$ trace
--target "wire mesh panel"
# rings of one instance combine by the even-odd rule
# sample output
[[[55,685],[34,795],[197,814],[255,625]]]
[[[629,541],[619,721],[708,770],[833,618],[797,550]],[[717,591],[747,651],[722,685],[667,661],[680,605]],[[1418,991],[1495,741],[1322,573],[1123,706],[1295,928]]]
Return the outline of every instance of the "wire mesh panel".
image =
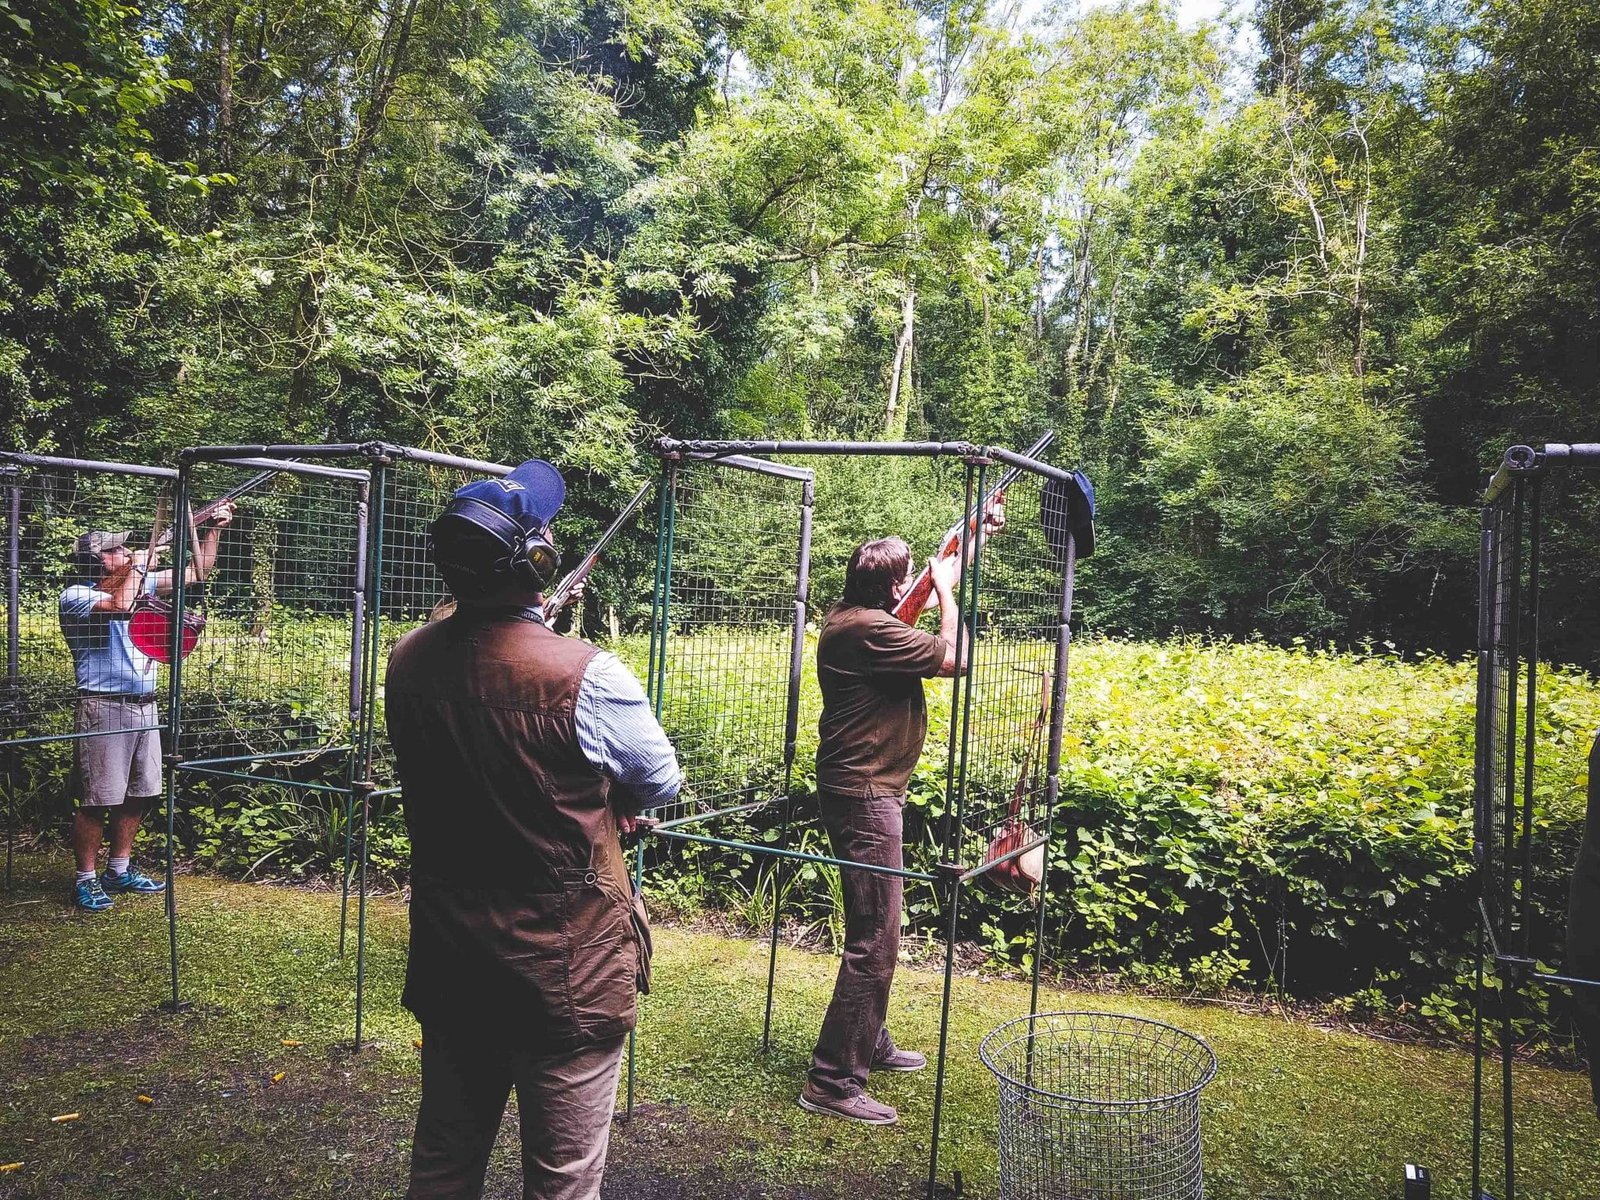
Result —
[[[449,602],[449,594],[428,553],[429,529],[459,487],[485,476],[484,472],[423,462],[400,461],[385,468],[382,484],[381,523],[376,526],[371,552],[378,556],[374,615],[376,619],[376,679],[381,683],[375,695],[373,762],[370,777],[382,787],[396,786],[395,761],[382,710],[381,682],[390,651],[401,637],[436,615],[443,615]]]
[[[986,541],[978,560],[978,598],[967,713],[965,790],[962,805],[962,834],[955,861],[978,863],[993,840],[1013,821],[1020,822],[1026,840],[1044,837],[1047,823],[1048,738],[1059,634],[1063,559],[1049,546],[1043,523],[1043,478],[1024,473],[1005,489],[1005,529]]]
[[[1510,819],[1515,774],[1516,697],[1520,656],[1517,604],[1519,599],[1521,488],[1514,485],[1485,509],[1480,552],[1480,589],[1477,740],[1475,756],[1475,850],[1485,884],[1483,896],[1495,932],[1502,939],[1508,931],[1509,908],[1505,889],[1510,881],[1505,839],[1512,826]]]
[[[667,821],[780,798],[783,788],[800,564],[802,483],[795,479],[713,463],[676,464],[664,517],[670,552],[657,634],[658,658],[652,681],[662,723],[677,751],[685,778],[679,800],[655,814]]]
[[[73,735],[76,682],[73,656],[63,635],[62,604],[66,590],[99,581],[99,567],[74,565],[72,551],[79,536],[90,531],[128,532],[130,547],[143,547],[148,540],[161,494],[169,493],[176,472],[155,468],[106,464],[98,466],[31,456],[0,454],[0,507],[6,529],[5,668],[3,697],[0,701],[0,743]],[[124,691],[162,695],[166,678],[159,664],[140,655],[133,658]],[[90,640],[110,638],[115,630],[104,620],[86,631]]]
[[[189,580],[184,597],[186,613],[203,615],[205,624],[184,664],[179,751],[187,762],[238,762],[255,774],[310,779],[318,766],[333,771],[332,785],[344,785],[345,753],[353,742],[355,634],[351,610],[357,586],[366,472],[309,465],[277,471],[259,464],[196,462],[189,471],[189,505],[198,520],[188,546]],[[215,499],[241,490],[232,521],[222,528],[205,519]]]
[[[990,1033],[980,1046],[980,1056],[999,1081],[1000,1194],[1003,1200],[1201,1200],[1204,1194],[1200,1130],[1200,1093],[1216,1073],[1217,1059],[1203,1040],[1160,1022],[1106,1013],[1048,1013],[1011,1021]]]

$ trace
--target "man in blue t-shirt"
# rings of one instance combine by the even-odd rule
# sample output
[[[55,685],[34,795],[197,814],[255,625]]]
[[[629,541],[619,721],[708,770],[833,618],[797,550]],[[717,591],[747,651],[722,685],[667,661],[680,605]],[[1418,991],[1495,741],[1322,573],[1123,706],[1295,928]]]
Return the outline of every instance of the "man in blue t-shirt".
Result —
[[[148,572],[145,552],[128,548],[129,532],[92,531],[79,536],[70,557],[81,578],[62,592],[57,606],[63,636],[74,658],[77,702],[71,788],[77,799],[72,836],[76,867],[75,902],[82,909],[96,913],[112,907],[112,893],[160,893],[166,884],[132,868],[131,854],[136,832],[151,802],[161,791],[160,719],[156,704],[156,663],[133,644],[128,623],[139,597],[171,592],[173,571]],[[189,580],[204,578],[214,563],[222,528],[233,518],[232,504],[221,505],[199,534],[197,555],[185,574]],[[108,814],[111,842],[105,874],[96,877],[97,858],[105,835],[103,813]]]

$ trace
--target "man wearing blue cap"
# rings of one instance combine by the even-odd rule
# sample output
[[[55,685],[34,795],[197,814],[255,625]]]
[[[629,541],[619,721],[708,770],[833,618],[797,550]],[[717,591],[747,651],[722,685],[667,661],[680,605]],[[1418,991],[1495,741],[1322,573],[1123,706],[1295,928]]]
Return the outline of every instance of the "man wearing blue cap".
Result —
[[[453,614],[406,634],[391,653],[386,682],[387,725],[397,758],[412,853],[411,937],[403,1002],[422,1022],[422,1091],[411,1165],[409,1200],[478,1196],[510,1089],[518,1090],[525,1197],[531,1200],[596,1200],[603,1171],[623,1045],[636,1017],[636,992],[648,989],[650,940],[642,904],[633,893],[618,834],[633,829],[638,810],[669,802],[680,787],[680,766],[635,677],[614,657],[580,640],[558,636],[543,624],[543,593],[558,565],[549,525],[565,498],[564,482],[551,464],[533,459],[503,478],[478,481],[461,488],[431,528],[430,553],[458,604]]]

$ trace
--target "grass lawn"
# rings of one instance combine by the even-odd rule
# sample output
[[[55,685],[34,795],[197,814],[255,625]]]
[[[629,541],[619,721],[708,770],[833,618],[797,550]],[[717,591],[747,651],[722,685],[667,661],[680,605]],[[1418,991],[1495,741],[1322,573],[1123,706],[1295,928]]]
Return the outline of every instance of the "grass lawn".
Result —
[[[155,1012],[166,985],[166,931],[159,900],[124,900],[97,918],[67,908],[65,855],[19,859],[17,891],[0,897],[0,1164],[23,1163],[0,1177],[0,1198],[400,1196],[418,1084],[415,1022],[397,1006],[406,935],[404,906],[387,898],[372,904],[366,1050],[354,1057],[340,1045],[352,1035],[353,961],[337,959],[338,897],[193,876],[179,880],[184,990],[194,1007],[176,1017]],[[877,1091],[904,1114],[899,1128],[872,1131],[805,1115],[793,1105],[834,969],[832,960],[796,951],[782,956],[775,1051],[759,1053],[765,945],[663,928],[640,1040],[638,1118],[615,1134],[605,1199],[863,1198],[915,1194],[925,1170],[932,1076],[888,1076]],[[1110,1009],[1164,1020],[1208,1038],[1222,1065],[1203,1102],[1208,1195],[1216,1200],[1332,1200],[1399,1196],[1401,1164],[1410,1159],[1432,1167],[1438,1196],[1466,1197],[1471,1061],[1460,1053],[1397,1045],[1227,1008],[1068,992],[1048,995],[1046,1007]],[[957,979],[943,1178],[959,1166],[969,1195],[994,1195],[996,1089],[975,1055],[982,1033],[1026,1008],[1026,988],[1010,982]],[[1519,1065],[1521,1196],[1552,1199],[1600,1196],[1600,1140],[1582,1075]],[[908,969],[897,982],[891,1022],[903,1045],[933,1048],[941,977]],[[506,1125],[491,1171],[490,1196],[519,1195],[513,1124]]]

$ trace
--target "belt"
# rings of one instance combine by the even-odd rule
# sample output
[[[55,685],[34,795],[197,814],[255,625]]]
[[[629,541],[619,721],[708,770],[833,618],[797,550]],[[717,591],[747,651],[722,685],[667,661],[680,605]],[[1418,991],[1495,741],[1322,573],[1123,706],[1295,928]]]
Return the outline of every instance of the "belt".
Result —
[[[154,692],[144,693],[107,693],[79,690],[76,694],[81,699],[115,700],[128,702],[151,703],[155,701],[158,694]]]

